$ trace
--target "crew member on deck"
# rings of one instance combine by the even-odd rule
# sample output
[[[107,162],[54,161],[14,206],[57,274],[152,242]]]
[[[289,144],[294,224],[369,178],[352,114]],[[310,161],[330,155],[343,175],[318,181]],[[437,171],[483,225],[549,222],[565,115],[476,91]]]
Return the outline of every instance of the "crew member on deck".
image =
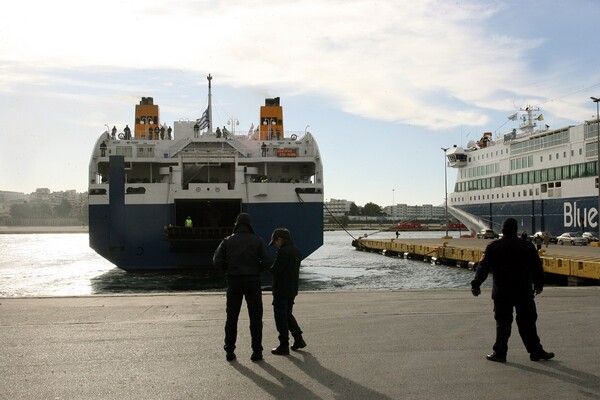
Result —
[[[131,138],[131,131],[127,124],[125,128],[124,127],[125,140],[130,140]]]

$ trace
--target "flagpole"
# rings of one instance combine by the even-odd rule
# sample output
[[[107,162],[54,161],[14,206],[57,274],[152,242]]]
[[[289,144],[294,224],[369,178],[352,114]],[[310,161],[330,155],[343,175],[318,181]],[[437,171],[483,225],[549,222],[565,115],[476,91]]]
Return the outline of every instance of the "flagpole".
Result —
[[[212,134],[213,130],[212,127],[212,123],[213,119],[212,118],[212,104],[211,100],[212,96],[211,91],[211,83],[212,77],[210,73],[207,77],[208,83],[208,124],[209,122],[208,129],[208,134]]]

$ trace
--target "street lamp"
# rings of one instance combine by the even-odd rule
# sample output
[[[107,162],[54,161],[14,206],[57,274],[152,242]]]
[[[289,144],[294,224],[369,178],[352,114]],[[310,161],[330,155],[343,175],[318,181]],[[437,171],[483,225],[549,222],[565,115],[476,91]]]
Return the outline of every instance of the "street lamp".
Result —
[[[390,213],[392,217],[392,219],[394,218],[394,214],[395,198],[395,189],[392,189],[392,205],[390,209]]]
[[[227,124],[232,126],[232,136],[235,136],[235,126],[238,125],[239,125],[239,120],[235,118],[230,118],[227,122]]]
[[[447,159],[446,154],[448,149],[450,148],[442,148],[440,149],[444,152],[445,182],[445,219],[446,231],[445,238],[448,238],[448,205],[447,200],[448,202],[447,178]]]
[[[597,215],[598,229],[598,234],[600,238],[600,106],[599,108],[600,98],[590,97],[592,101],[596,103],[597,109],[597,123],[596,127],[597,135],[597,161],[598,183],[597,182],[598,189],[598,211]]]
[[[268,130],[268,140],[271,140],[272,138],[272,131],[271,126],[275,126],[277,123],[277,119],[275,118],[265,118],[263,122],[263,125],[267,126]]]

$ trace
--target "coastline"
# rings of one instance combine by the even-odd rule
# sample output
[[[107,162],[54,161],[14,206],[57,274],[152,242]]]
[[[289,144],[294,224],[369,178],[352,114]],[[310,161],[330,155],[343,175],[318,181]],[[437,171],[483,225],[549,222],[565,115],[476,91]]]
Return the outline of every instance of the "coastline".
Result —
[[[42,234],[47,233],[51,234],[60,233],[89,233],[89,228],[86,224],[86,226],[0,226],[0,234]]]

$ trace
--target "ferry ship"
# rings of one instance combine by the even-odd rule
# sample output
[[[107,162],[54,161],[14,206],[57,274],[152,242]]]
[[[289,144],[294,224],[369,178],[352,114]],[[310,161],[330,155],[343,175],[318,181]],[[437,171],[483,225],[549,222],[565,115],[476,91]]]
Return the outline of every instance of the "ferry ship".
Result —
[[[485,132],[478,141],[470,141],[465,148],[456,146],[446,150],[447,165],[458,169],[457,178],[453,192],[448,195],[447,203],[448,211],[474,233],[484,229],[492,229],[499,233],[502,222],[509,217],[517,218],[521,231],[531,235],[543,230],[558,235],[564,232],[583,231],[598,232],[599,191],[598,186],[598,150],[600,146],[598,139],[599,120],[590,120],[580,124],[553,129],[544,123],[543,115],[537,107],[526,107],[507,118],[512,121],[519,121],[517,128],[493,137],[492,132]]]
[[[273,229],[284,226],[291,230],[295,243],[306,258],[323,244],[323,168],[317,142],[310,132],[285,131],[280,98],[268,98],[260,109],[258,128],[240,134],[233,129],[212,129],[211,74],[208,78],[208,107],[200,119],[175,121],[172,128],[160,120],[159,108],[152,97],[143,97],[135,109],[135,122],[121,130],[116,128],[102,133],[94,145],[89,166],[89,242],[92,249],[118,267],[127,271],[187,269],[213,271],[212,257],[216,248],[223,238],[231,234],[237,215],[242,211],[250,214],[255,232],[268,243]]]

